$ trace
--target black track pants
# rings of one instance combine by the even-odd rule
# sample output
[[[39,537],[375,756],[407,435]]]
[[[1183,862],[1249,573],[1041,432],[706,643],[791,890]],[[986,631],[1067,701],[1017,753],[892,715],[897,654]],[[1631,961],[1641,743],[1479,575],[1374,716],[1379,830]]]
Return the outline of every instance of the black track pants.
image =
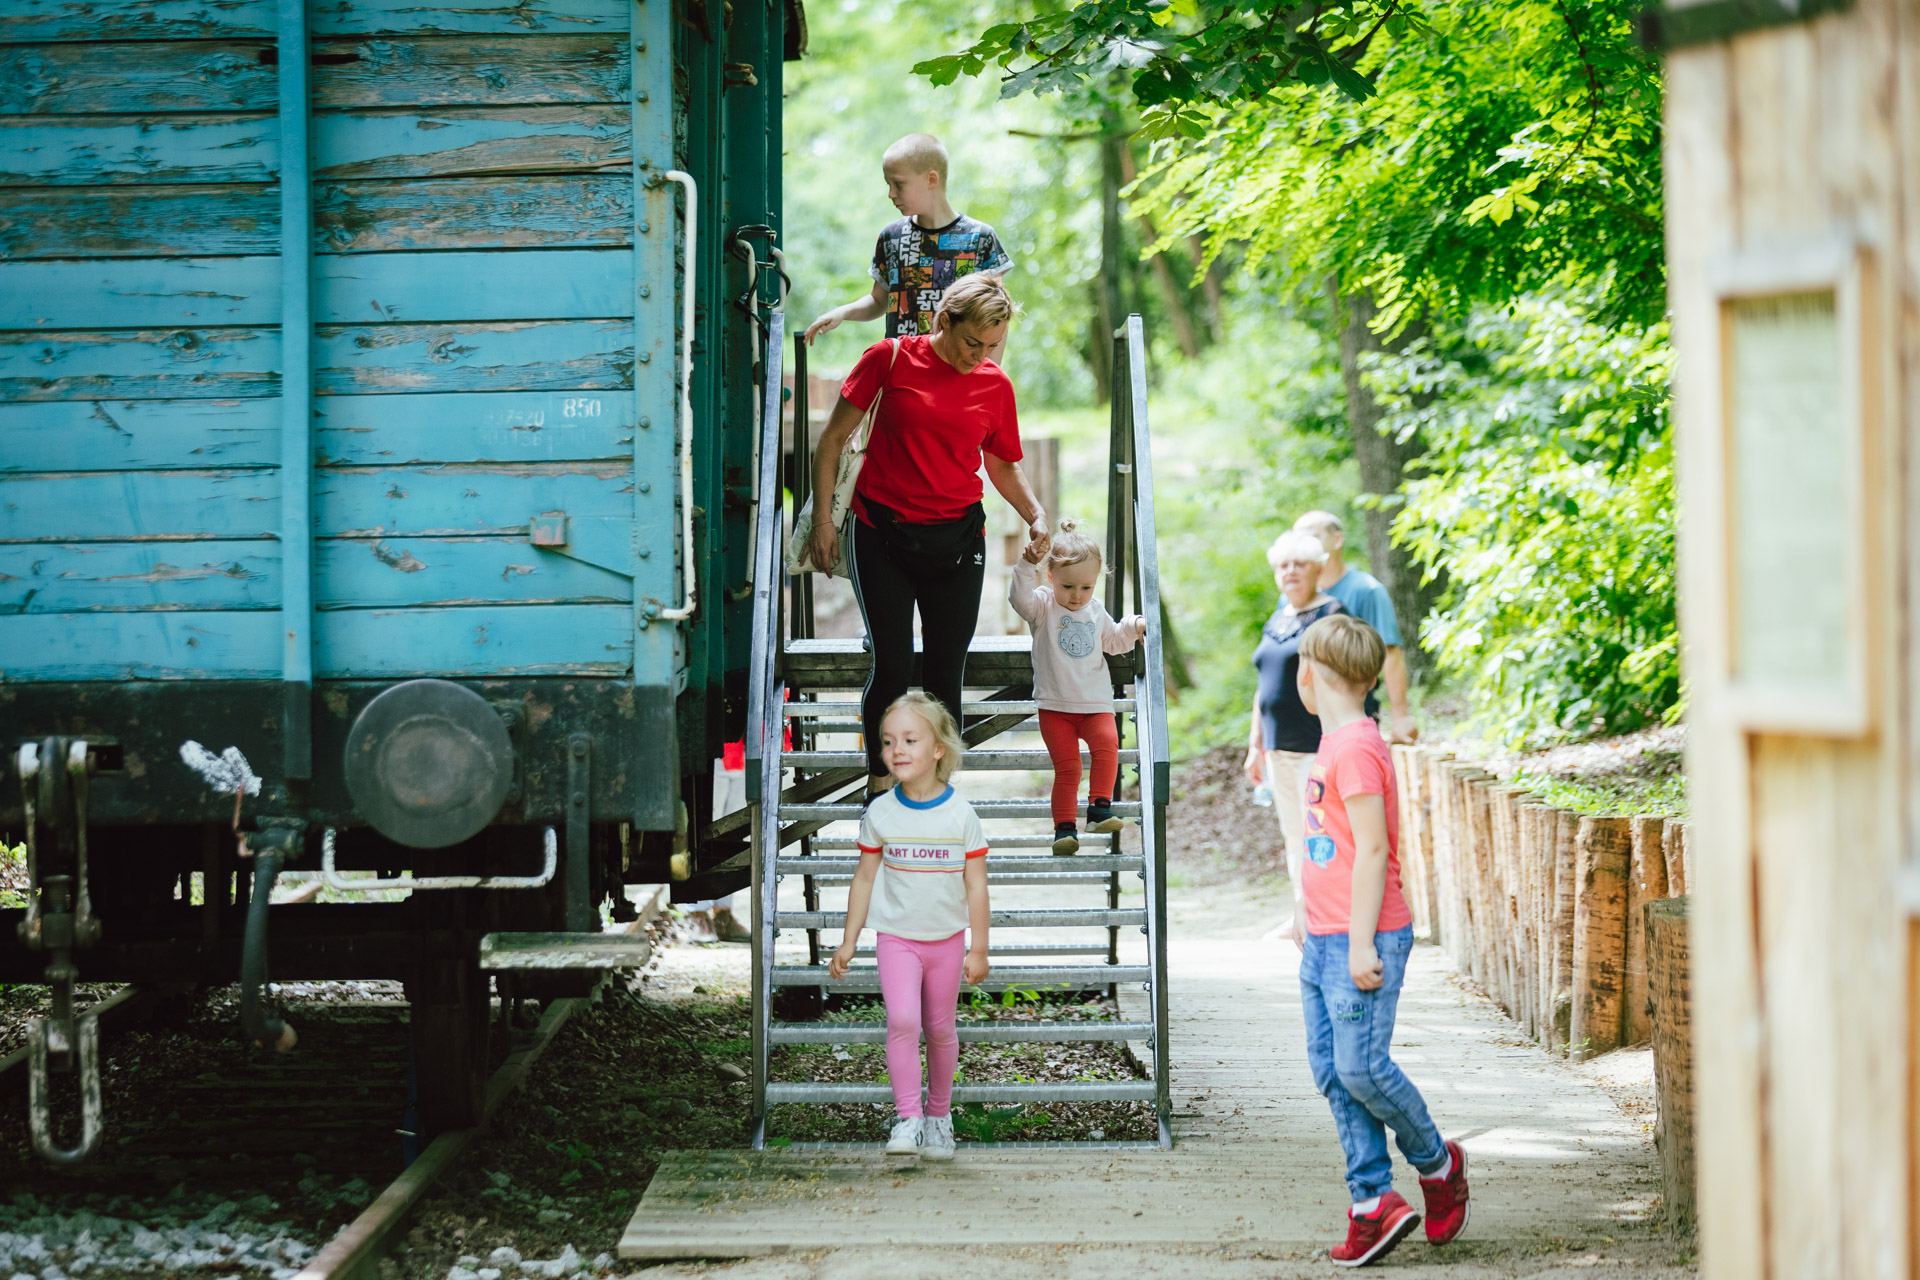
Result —
[[[964,665],[979,613],[984,574],[985,538],[978,537],[976,553],[962,557],[959,564],[931,570],[890,545],[884,532],[856,518],[853,526],[852,582],[871,641],[872,666],[861,704],[869,772],[874,777],[889,773],[881,755],[881,721],[888,706],[911,687],[914,655],[913,616],[918,606],[922,636],[922,689],[945,704],[961,724]]]

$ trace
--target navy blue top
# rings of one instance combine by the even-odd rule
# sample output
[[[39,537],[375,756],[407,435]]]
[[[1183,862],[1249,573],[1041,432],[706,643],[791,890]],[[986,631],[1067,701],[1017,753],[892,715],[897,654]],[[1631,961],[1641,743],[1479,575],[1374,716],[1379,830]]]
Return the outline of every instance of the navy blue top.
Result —
[[[1297,688],[1300,639],[1305,629],[1320,618],[1347,611],[1335,598],[1296,613],[1284,600],[1263,626],[1261,638],[1252,656],[1258,679],[1257,709],[1260,718],[1264,749],[1306,753],[1317,750],[1321,735],[1319,718],[1305,709]]]

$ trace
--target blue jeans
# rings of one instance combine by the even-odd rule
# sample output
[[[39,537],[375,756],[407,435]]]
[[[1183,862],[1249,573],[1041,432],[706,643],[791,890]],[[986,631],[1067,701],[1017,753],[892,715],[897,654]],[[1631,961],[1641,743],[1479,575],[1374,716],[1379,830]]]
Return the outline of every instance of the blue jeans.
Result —
[[[1384,1131],[1391,1127],[1403,1156],[1419,1171],[1429,1171],[1443,1164],[1447,1149],[1416,1087],[1389,1056],[1398,1000],[1412,948],[1411,926],[1376,934],[1375,945],[1383,965],[1383,985],[1364,993],[1353,984],[1348,965],[1348,936],[1344,933],[1306,936],[1300,971],[1309,1061],[1317,1088],[1329,1101],[1347,1161],[1347,1182],[1353,1201],[1361,1202],[1391,1190],[1391,1160]]]

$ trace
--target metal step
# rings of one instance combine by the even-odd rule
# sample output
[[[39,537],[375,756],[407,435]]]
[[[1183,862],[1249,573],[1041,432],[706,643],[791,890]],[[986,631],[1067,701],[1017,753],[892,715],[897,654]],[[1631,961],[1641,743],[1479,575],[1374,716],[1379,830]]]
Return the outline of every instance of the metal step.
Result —
[[[1050,818],[1052,811],[1049,801],[1039,798],[1026,799],[991,799],[970,801],[980,819],[1021,818]],[[842,820],[858,820],[863,812],[860,803],[818,802],[780,805],[779,818],[782,822],[805,819],[833,821]],[[1139,801],[1119,801],[1111,805],[1115,815],[1138,819],[1141,807]]]
[[[990,869],[990,884],[1003,887],[1026,886],[1049,886],[1068,888],[1078,886],[1109,887],[1111,873],[1097,871],[1036,874],[1004,873]],[[845,887],[851,880],[851,874],[815,876],[816,887],[828,889]],[[1144,876],[1143,872],[1134,872],[1139,876]]]
[[[974,772],[1001,770],[1051,770],[1052,759],[1045,750],[967,750],[963,757],[963,769]],[[853,767],[865,764],[865,752],[832,750],[800,751],[784,751],[780,758],[781,765],[788,768],[819,769]],[[1121,765],[1138,765],[1137,749],[1123,749],[1117,753]],[[1083,750],[1081,756],[1083,768],[1090,764],[1089,754]]]
[[[993,852],[988,855],[990,859],[998,857],[998,850],[1028,848],[1050,848],[1055,838],[1049,835],[1036,836],[995,836],[990,841]],[[811,849],[827,851],[853,850],[858,848],[858,838],[815,836],[811,838]],[[1102,833],[1082,833],[1079,837],[1082,850],[1095,846],[1108,846],[1113,840],[1113,835]],[[1136,863],[1140,855],[1123,855]],[[1084,862],[1091,855],[1081,854],[1075,856]]]
[[[990,912],[990,928],[1050,928],[1142,926],[1147,922],[1145,909],[1067,908],[1063,909],[996,910]],[[838,929],[845,923],[846,911],[782,911],[775,914],[775,929]]]
[[[956,1083],[951,1099],[956,1103],[1079,1101],[1131,1101],[1154,1102],[1157,1093],[1154,1081],[1129,1080],[1116,1081]],[[768,1082],[766,1099],[769,1105],[804,1103],[827,1104],[864,1103],[891,1104],[894,1100],[890,1085],[834,1082]]]
[[[1115,1021],[1024,1021],[1000,1019],[984,1021],[958,1021],[957,1036],[962,1043],[1013,1043],[1148,1040],[1152,1033],[1151,1023]],[[773,1023],[769,1027],[771,1044],[883,1044],[888,1034],[885,1022],[839,1023],[825,1022]]]
[[[1109,950],[1108,943],[999,943],[990,941],[989,956],[994,959],[1013,956],[1062,958],[1072,956],[1106,956]],[[872,946],[856,946],[855,958],[874,959],[877,950]]]
[[[1140,855],[1078,854],[1070,856],[1010,856],[990,852],[985,859],[990,879],[998,881],[1008,875],[1039,876],[1033,883],[1069,882],[1090,875],[1103,877],[1112,872],[1142,871],[1144,862]],[[812,876],[816,879],[837,880],[850,878],[858,867],[858,857],[780,856],[776,863],[776,874]]]
[[[651,957],[650,946],[645,933],[562,933],[498,932],[482,935],[479,946],[479,967],[484,970],[529,970],[606,969],[643,967]]]
[[[859,717],[862,713],[861,702],[824,700],[815,702],[791,701],[785,704],[786,715],[790,718],[804,718],[820,716],[839,715]],[[1039,710],[1038,703],[1032,700],[976,700],[968,699],[963,702],[964,714],[973,715],[1035,714]],[[1133,698],[1114,698],[1111,709],[1117,713],[1130,713],[1137,708]]]
[[[985,983],[973,984],[974,990],[1003,991],[1009,988],[1040,991],[1081,990],[1150,980],[1150,966],[1097,964],[1080,966],[995,966]],[[833,991],[868,993],[880,990],[877,971],[855,969],[839,982],[831,979],[826,965],[773,965],[768,972],[774,987],[818,986]]]

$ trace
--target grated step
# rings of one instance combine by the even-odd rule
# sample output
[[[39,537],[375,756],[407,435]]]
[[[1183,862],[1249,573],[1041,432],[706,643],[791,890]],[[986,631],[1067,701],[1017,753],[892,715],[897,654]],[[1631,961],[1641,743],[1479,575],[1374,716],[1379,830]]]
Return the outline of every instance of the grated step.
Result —
[[[1081,966],[1066,965],[1018,966],[995,967],[985,982],[971,985],[977,990],[1003,991],[1009,988],[1040,991],[1056,990],[1081,990],[1150,980],[1151,968],[1145,965],[1094,964]],[[879,991],[878,971],[857,969],[839,981],[830,979],[826,965],[773,965],[769,970],[772,985],[779,987],[814,986],[836,991],[866,993]]]
[[[990,853],[985,857],[990,878],[996,880],[1008,875],[1037,875],[1049,878],[1034,883],[1052,882],[1055,877],[1103,876],[1115,872],[1143,870],[1143,858],[1134,855],[1013,856]],[[831,857],[781,856],[776,863],[776,874],[809,875],[817,879],[849,879],[858,867],[859,858]]]
[[[1051,817],[1051,804],[1044,798],[1026,799],[992,799],[971,801],[972,806],[980,819],[1031,818]],[[816,802],[780,805],[779,812],[780,821],[807,819],[832,821],[860,819],[863,811],[859,803]],[[1138,819],[1142,805],[1137,801],[1120,801],[1112,805],[1115,815]]]
[[[955,1103],[1079,1101],[1155,1101],[1156,1087],[1152,1080],[1099,1081],[972,1083],[956,1084],[952,1097]],[[835,1082],[768,1082],[767,1099],[769,1106],[800,1103],[827,1104],[864,1103],[891,1104],[894,1100],[890,1085]]]
[[[1054,839],[1051,835],[1035,836],[995,836],[990,839],[991,850],[1050,848]],[[828,837],[815,835],[811,839],[811,847],[816,850],[839,851],[858,849],[858,842],[856,837]],[[1110,845],[1114,839],[1113,835],[1100,833],[1082,833],[1079,838],[1082,849]],[[1139,862],[1139,854],[1125,855],[1129,861]],[[1088,854],[1077,855],[1081,861],[1087,860]],[[990,861],[997,853],[989,853]]]
[[[1116,1021],[1022,1021],[998,1019],[983,1021],[960,1021],[957,1025],[958,1039],[964,1043],[1016,1043],[1145,1040],[1151,1038],[1151,1023]],[[883,1044],[888,1034],[885,1022],[839,1023],[775,1023],[768,1028],[771,1044]]]
[[[1103,956],[1108,955],[1109,947],[1106,943],[1015,943],[1003,945],[990,942],[989,956],[994,959],[1011,956],[1040,957],[1058,957],[1094,955]],[[877,953],[874,946],[856,946],[856,958],[873,959]]]
[[[786,715],[790,718],[806,718],[818,716],[841,715],[859,717],[863,712],[859,701],[836,701],[824,700],[811,702],[791,701],[785,704]],[[964,714],[975,715],[1036,714],[1039,708],[1035,700],[964,700]],[[1134,711],[1137,703],[1131,698],[1114,698],[1111,709],[1117,713]]]
[[[1071,908],[1046,910],[995,910],[990,913],[990,928],[1056,928],[1144,926],[1147,918],[1145,909]],[[838,929],[845,923],[846,911],[782,911],[775,915],[775,929]]]
[[[1044,770],[1053,768],[1051,758],[1045,750],[968,750],[963,757],[963,770],[973,772],[1028,770]],[[783,767],[806,769],[823,769],[862,766],[866,760],[865,753],[859,751],[783,751],[779,760]],[[1120,765],[1137,765],[1138,750],[1123,749],[1118,752]],[[1083,768],[1090,763],[1089,754],[1083,750],[1081,756]]]

